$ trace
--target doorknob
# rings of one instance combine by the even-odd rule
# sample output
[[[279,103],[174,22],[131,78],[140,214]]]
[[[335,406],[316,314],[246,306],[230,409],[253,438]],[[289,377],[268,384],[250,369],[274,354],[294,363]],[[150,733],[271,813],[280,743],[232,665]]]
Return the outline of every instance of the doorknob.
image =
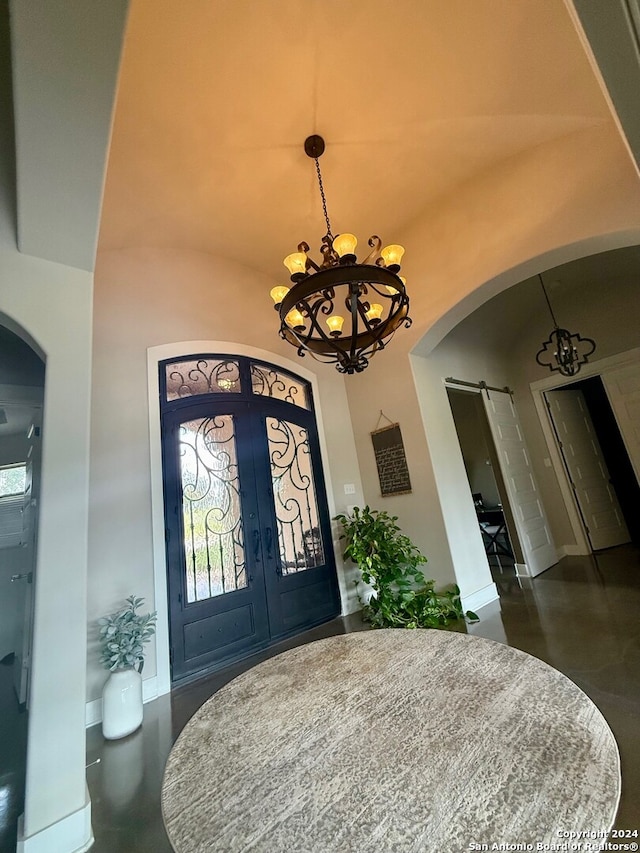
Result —
[[[253,539],[254,557],[256,561],[260,559],[260,532],[258,529],[254,529],[253,534]]]
[[[272,529],[268,526],[265,530],[265,537],[267,553],[267,559],[271,560],[273,557],[272,551],[273,539]]]
[[[32,573],[30,572],[28,573],[20,574],[16,574],[11,576],[10,581],[13,582],[24,579],[26,579],[29,584],[32,580]]]

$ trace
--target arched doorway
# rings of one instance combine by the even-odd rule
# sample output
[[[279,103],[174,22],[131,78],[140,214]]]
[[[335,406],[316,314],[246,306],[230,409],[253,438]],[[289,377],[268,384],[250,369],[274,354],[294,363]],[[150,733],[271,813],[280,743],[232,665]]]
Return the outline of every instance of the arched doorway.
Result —
[[[13,849],[16,840],[18,815],[24,810],[25,769],[31,662],[33,599],[34,595],[37,518],[41,460],[41,426],[45,368],[43,360],[18,334],[0,324],[0,731],[0,785],[7,799],[0,821],[0,849]]]

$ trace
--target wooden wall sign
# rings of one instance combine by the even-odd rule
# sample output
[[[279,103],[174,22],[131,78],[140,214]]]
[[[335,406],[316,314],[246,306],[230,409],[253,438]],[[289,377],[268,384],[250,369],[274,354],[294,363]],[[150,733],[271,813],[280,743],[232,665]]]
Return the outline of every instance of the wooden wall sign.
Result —
[[[411,484],[400,427],[398,423],[394,423],[389,426],[376,430],[371,433],[382,497],[401,494],[407,494],[411,492]]]

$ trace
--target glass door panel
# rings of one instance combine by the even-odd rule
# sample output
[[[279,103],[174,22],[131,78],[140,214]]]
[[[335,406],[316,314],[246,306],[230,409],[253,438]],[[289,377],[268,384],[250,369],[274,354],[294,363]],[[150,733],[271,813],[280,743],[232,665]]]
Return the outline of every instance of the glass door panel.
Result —
[[[187,604],[244,588],[248,586],[240,498],[240,482],[237,457],[234,419],[232,415],[219,415],[181,423],[179,430],[183,525]]]
[[[294,423],[267,416],[266,424],[272,484],[274,499],[281,572],[286,575],[306,570],[324,564],[325,560],[319,517],[308,433],[306,429]]]

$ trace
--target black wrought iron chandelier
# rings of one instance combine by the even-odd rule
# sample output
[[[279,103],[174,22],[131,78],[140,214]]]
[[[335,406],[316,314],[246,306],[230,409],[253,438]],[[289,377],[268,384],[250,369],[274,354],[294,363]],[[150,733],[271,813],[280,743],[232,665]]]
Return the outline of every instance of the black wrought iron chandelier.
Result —
[[[592,355],[596,348],[595,340],[588,338],[584,338],[578,333],[572,333],[558,325],[541,274],[538,274],[542,288],[554,325],[554,329],[550,334],[549,339],[543,343],[542,349],[536,354],[536,362],[544,367],[548,367],[550,371],[557,371],[566,376],[573,376],[578,373],[582,365],[588,362],[588,358]],[[547,360],[543,360],[546,356]]]
[[[326,145],[322,137],[313,134],[303,143],[306,154],[315,161],[319,188],[327,231],[320,248],[322,262],[318,266],[308,254],[309,244],[300,242],[298,250],[285,258],[284,263],[291,275],[292,287],[277,286],[270,291],[280,318],[280,336],[297,348],[299,357],[309,352],[317,360],[335,364],[340,373],[351,374],[363,371],[374,354],[385,347],[400,325],[410,327],[409,304],[404,278],[398,275],[404,248],[398,245],[389,245],[383,248],[379,237],[373,236],[367,241],[371,252],[359,263],[356,254],[357,238],[351,233],[332,234],[319,162]]]

